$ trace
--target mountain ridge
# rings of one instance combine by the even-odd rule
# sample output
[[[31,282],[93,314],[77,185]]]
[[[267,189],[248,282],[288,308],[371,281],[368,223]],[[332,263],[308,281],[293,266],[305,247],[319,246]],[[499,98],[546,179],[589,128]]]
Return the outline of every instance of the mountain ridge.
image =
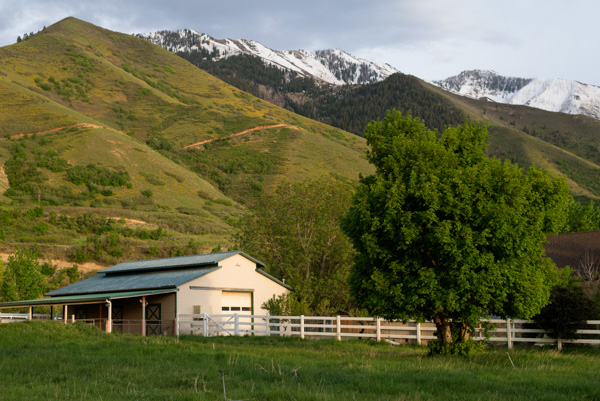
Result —
[[[600,87],[595,86],[575,81],[558,78],[547,79],[543,78],[520,78],[503,76],[491,70],[469,70],[445,79],[431,82],[441,88],[460,95],[476,99],[481,99],[501,103],[528,106],[544,110],[569,114],[581,114],[600,120]]]
[[[249,54],[261,58],[265,63],[295,72],[301,76],[314,78],[320,81],[335,85],[354,84],[361,84],[380,81],[399,71],[388,64],[380,65],[351,55],[343,50],[335,49],[319,50],[314,52],[305,50],[273,50],[256,41],[244,39],[216,39],[207,34],[188,29],[182,29],[175,31],[160,31],[152,33],[140,33],[135,36],[145,39],[162,47],[174,53],[198,51],[203,52],[214,61],[234,55]]]

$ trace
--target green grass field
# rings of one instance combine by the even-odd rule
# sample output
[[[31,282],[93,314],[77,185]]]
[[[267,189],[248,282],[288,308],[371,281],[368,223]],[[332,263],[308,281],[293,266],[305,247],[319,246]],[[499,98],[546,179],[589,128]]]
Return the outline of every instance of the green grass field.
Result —
[[[472,358],[429,357],[424,347],[394,347],[385,343],[366,341],[301,340],[297,338],[225,337],[210,338],[194,337],[175,338],[106,334],[85,325],[64,326],[55,322],[27,322],[0,325],[0,393],[3,400],[41,399],[48,400],[224,400],[223,385],[220,370],[224,370],[227,398],[234,400],[534,400],[595,400],[600,396],[600,350],[588,348],[568,349],[560,353],[550,349],[518,348],[509,352],[515,367],[510,364],[505,347],[490,348]]]

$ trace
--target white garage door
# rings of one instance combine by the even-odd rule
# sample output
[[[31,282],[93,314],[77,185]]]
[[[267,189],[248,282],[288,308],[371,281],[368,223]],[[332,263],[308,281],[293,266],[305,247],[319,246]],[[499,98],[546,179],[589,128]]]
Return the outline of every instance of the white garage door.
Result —
[[[247,292],[229,292],[223,291],[222,294],[221,304],[222,306],[222,313],[236,313],[242,315],[252,315],[252,294]]]

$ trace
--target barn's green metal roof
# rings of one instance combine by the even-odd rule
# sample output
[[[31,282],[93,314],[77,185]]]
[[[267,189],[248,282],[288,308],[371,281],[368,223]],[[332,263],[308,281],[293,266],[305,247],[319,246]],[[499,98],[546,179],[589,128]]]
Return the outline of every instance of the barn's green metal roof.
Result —
[[[125,262],[118,264],[100,271],[108,275],[114,274],[174,269],[192,268],[210,266],[217,266],[219,262],[232,256],[239,254],[257,264],[257,267],[265,267],[265,264],[239,250],[207,254],[165,258]]]
[[[220,268],[219,266],[203,268],[179,270],[173,270],[113,275],[108,275],[101,271],[97,275],[65,287],[49,292],[45,295],[54,297],[55,296],[99,293],[119,291],[128,291],[158,289],[175,288],[183,284],[212,272]]]
[[[100,302],[117,299],[155,295],[176,292],[176,289],[154,289],[156,290],[134,291],[129,291],[89,294],[73,295],[39,299],[8,302],[4,303],[0,303],[0,308],[17,307],[52,305],[77,304],[82,304]]]

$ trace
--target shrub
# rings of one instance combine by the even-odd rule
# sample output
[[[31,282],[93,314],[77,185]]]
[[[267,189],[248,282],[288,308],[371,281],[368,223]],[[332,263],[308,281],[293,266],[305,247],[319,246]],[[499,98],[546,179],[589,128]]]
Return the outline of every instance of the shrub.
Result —
[[[89,164],[86,166],[75,166],[67,169],[67,179],[71,182],[77,185],[86,184],[93,184],[105,186],[113,186],[118,187],[127,185],[130,178],[128,173],[125,171],[114,171],[108,168],[103,167],[99,167],[93,164]]]
[[[29,218],[33,219],[41,217],[43,214],[43,208],[39,207],[35,207],[32,209],[27,210],[26,214]]]
[[[481,343],[477,343],[470,339],[468,340],[464,340],[447,343],[439,339],[428,342],[428,351],[430,355],[455,356],[471,356],[482,350],[483,346]]]
[[[46,277],[50,277],[54,275],[56,271],[56,268],[52,265],[49,263],[47,262],[41,265],[41,273]]]
[[[161,136],[157,136],[146,139],[146,143],[147,145],[156,150],[171,150],[173,149],[173,145],[168,141],[168,139]]]
[[[550,303],[543,308],[538,315],[533,318],[540,327],[549,332],[554,338],[569,339],[573,339],[577,337],[576,330],[582,326],[588,319],[594,319],[597,315],[596,305],[593,300],[586,296],[580,286],[575,284],[569,284],[556,286],[551,290]]]
[[[77,265],[74,265],[70,268],[65,269],[66,273],[72,283],[78,281],[80,274]]]
[[[33,229],[36,233],[41,234],[47,232],[49,229],[49,227],[47,223],[40,221],[41,222],[37,222],[34,226]]]

